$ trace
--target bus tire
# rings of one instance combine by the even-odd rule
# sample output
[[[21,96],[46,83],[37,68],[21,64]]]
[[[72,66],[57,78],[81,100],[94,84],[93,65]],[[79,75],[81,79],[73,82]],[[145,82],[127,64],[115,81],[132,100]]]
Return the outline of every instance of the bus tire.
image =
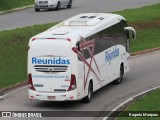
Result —
[[[87,96],[82,100],[86,103],[89,103],[91,100],[93,92],[93,86],[91,82],[90,81],[88,88],[88,93]]]
[[[67,6],[67,8],[71,8],[72,6],[72,0],[70,0]]]
[[[37,8],[36,9],[35,7],[35,11],[38,12],[41,10]]]
[[[58,11],[60,8],[61,4],[62,3],[58,2],[56,8],[54,8]]]
[[[120,71],[120,72],[119,75],[120,73],[118,80],[117,78],[114,82],[114,84],[118,85],[119,84],[123,81],[124,69],[123,64],[121,64]]]

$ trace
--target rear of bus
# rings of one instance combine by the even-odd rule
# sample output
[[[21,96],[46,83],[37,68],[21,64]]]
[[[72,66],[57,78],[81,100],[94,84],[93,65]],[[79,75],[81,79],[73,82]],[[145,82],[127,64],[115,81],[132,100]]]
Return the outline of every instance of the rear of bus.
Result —
[[[72,54],[71,43],[70,39],[60,38],[32,38],[30,41],[29,45],[28,58],[28,74],[29,94],[29,98],[32,99],[37,99],[47,101],[59,101],[72,100],[76,100],[77,98],[77,93],[76,78],[74,74],[72,74],[72,60],[71,58]]]

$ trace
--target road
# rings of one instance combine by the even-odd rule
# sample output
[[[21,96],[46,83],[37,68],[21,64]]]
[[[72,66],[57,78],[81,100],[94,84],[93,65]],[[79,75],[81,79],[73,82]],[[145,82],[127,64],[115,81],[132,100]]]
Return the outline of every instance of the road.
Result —
[[[81,102],[50,102],[44,102],[36,100],[31,102],[28,98],[28,93],[27,88],[17,91],[19,92],[13,93],[4,98],[0,99],[0,111],[62,111],[66,110],[81,111],[110,111],[122,102],[136,94],[157,86],[160,86],[160,51],[157,52],[135,57],[132,57],[131,62],[131,68],[130,72],[126,74],[123,81],[121,85],[116,85],[110,84],[104,87],[95,93],[92,100],[89,104],[85,104]],[[76,120],[95,120],[99,119],[102,120],[102,118],[86,118],[82,117],[80,118],[76,118]],[[47,120],[49,119],[56,120],[75,120],[75,118],[48,118]],[[17,120],[17,118],[12,119]]]
[[[41,24],[53,22],[57,22],[62,21],[70,17],[80,13],[91,12],[109,12],[121,10],[129,8],[134,8],[148,5],[158,3],[160,3],[160,0],[97,0],[73,0],[73,8],[69,9],[64,8],[59,11],[46,11],[38,12],[38,13],[34,11],[34,8],[30,8],[19,11],[13,13],[9,13],[0,15],[0,30],[9,29],[13,29],[19,27],[29,26],[37,24]]]

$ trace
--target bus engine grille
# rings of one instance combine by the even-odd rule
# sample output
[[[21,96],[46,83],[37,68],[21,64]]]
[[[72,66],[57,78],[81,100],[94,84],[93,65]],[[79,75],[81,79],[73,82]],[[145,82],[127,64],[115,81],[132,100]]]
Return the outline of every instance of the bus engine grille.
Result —
[[[68,68],[68,66],[60,66],[46,65],[35,65],[34,67],[37,72],[66,72]]]

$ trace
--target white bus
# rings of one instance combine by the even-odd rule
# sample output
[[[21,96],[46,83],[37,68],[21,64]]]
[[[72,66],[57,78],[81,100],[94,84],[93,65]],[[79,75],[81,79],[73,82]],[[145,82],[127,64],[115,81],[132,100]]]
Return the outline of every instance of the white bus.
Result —
[[[69,19],[31,38],[29,42],[28,61],[28,71],[29,93],[29,99],[37,99],[45,101],[62,101],[79,100],[83,100],[86,102],[90,102],[93,92],[101,88],[107,84],[111,82],[118,84],[120,84],[122,80],[124,74],[129,71],[129,64],[130,56],[128,51],[129,49],[129,33],[132,33],[132,37],[135,38],[136,34],[134,28],[128,27],[125,19],[121,16],[116,14],[100,13],[87,13],[83,14],[80,14]]]

